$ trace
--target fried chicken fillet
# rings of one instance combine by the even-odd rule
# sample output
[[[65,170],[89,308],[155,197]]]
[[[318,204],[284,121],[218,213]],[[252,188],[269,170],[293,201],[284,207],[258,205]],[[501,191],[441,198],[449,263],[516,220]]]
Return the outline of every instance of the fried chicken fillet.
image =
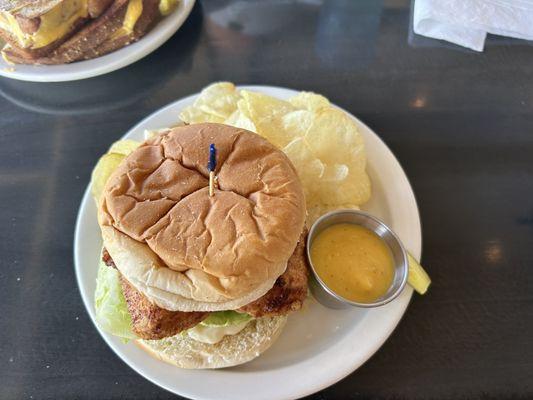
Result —
[[[123,277],[121,275],[121,285],[130,315],[132,319],[132,331],[138,336],[143,339],[161,339],[165,337],[173,336],[184,330],[186,330],[195,326],[208,316],[208,312],[188,312],[172,311],[166,310],[152,303]],[[107,266],[117,268],[109,254],[104,248],[102,255],[102,259]]]
[[[267,316],[285,315],[301,308],[307,295],[307,282],[308,276],[307,263],[305,255],[305,239],[306,233],[302,233],[299,241],[292,255],[288,261],[286,270],[276,281],[272,289],[263,296],[251,303],[237,310],[251,315],[256,318]],[[151,302],[125,279],[121,277],[122,288],[132,320],[132,331],[142,339],[160,339],[166,337],[173,336],[198,324],[208,316],[210,312],[191,312],[169,311],[162,308]],[[104,248],[101,259],[110,267],[116,267],[109,253]]]
[[[276,281],[272,289],[263,296],[239,309],[236,311],[248,313],[256,318],[267,316],[285,315],[291,312],[299,310],[302,306],[307,294],[307,285],[308,277],[307,260],[305,254],[305,245],[306,231],[301,236],[293,254],[289,259],[286,270]]]

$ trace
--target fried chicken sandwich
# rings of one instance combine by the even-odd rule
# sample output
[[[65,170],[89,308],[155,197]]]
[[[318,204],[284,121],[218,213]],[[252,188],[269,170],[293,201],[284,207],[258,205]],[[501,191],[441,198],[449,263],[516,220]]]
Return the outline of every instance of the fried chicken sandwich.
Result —
[[[104,245],[95,296],[97,321],[101,328],[121,337],[131,339],[157,358],[183,368],[221,368],[248,362],[266,350],[280,334],[289,313],[300,309],[307,295],[307,269],[305,255],[304,225],[306,213],[304,194],[295,169],[284,153],[255,133],[221,124],[204,123],[169,129],[146,141],[119,163],[106,182],[98,202],[98,218]],[[210,197],[208,162],[211,143],[216,147],[216,188]]]

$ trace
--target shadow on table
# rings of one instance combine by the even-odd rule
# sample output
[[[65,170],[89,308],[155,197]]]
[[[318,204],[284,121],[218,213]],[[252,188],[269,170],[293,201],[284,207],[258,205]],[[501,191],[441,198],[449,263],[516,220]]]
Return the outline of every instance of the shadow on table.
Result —
[[[172,78],[176,74],[190,71],[192,67],[192,55],[199,39],[202,26],[203,14],[201,5],[197,2],[185,23],[164,45],[141,60],[129,66],[111,73],[88,79],[70,82],[40,83],[20,81],[4,78],[0,80],[0,95],[14,104],[30,111],[54,115],[91,114],[122,108],[149,96]]]

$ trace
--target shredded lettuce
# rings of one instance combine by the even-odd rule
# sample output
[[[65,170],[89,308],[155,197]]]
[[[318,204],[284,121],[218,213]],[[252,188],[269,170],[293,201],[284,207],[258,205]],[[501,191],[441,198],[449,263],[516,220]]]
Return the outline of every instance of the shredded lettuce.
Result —
[[[202,325],[212,327],[222,327],[231,325],[235,325],[251,320],[252,318],[249,314],[236,312],[237,311],[221,311],[211,313],[207,318],[200,323]]]
[[[105,331],[116,336],[126,339],[137,339],[131,328],[132,324],[131,317],[129,313],[120,282],[120,275],[118,271],[105,265],[101,260],[97,277],[95,296],[95,300],[96,320],[99,326]]]

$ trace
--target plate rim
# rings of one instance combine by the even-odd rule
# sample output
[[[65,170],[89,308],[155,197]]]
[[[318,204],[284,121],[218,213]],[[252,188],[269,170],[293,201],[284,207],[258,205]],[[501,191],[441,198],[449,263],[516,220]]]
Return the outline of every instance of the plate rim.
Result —
[[[175,34],[188,18],[197,0],[180,0],[179,7],[158,23],[154,28],[138,41],[105,55],[91,59],[68,64],[50,65],[10,65],[4,60],[0,58],[0,76],[11,79],[30,82],[65,82],[82,80],[106,74],[126,67],[149,55],[161,46]],[[54,67],[67,68],[66,72],[54,72]],[[23,71],[17,71],[17,67]],[[28,69],[33,71],[24,71]],[[81,66],[81,70],[77,70]]]
[[[86,310],[90,317],[92,323],[100,335],[119,359],[141,376],[157,386],[175,394],[193,399],[215,400],[215,397],[199,396],[187,390],[178,392],[173,388],[141,372],[137,365],[129,362],[121,355],[118,347],[108,339],[108,335],[99,328],[92,315],[90,305],[91,299],[86,297],[82,290],[82,283],[78,271],[80,263],[79,259],[80,255],[78,250],[81,231],[82,210],[84,210],[87,202],[92,201],[89,182],[84,192],[77,215],[74,236],[74,267],[78,288]],[[283,397],[276,397],[276,399],[295,399],[308,396],[335,384],[354,372],[369,360],[383,345],[387,341],[402,319],[412,299],[413,289],[407,286],[408,298],[400,312],[396,315],[390,328],[371,348],[367,348],[366,354],[361,364],[351,365],[334,378],[306,390],[288,393]],[[335,107],[341,110],[354,119],[366,129],[375,137],[394,160],[405,178],[413,198],[413,203],[418,222],[416,226],[418,235],[417,240],[420,244],[419,248],[412,251],[415,259],[420,260],[422,252],[422,227],[417,199],[410,181],[401,164],[395,155],[377,133],[358,118],[343,108],[331,103]],[[154,111],[134,125],[123,135],[118,140],[124,139],[158,114],[163,114],[174,107],[176,103],[190,101],[197,97],[200,92],[182,97],[171,102]],[[300,90],[285,87],[266,85],[236,85],[239,90],[245,89],[249,90],[262,91],[276,90],[296,93]]]

